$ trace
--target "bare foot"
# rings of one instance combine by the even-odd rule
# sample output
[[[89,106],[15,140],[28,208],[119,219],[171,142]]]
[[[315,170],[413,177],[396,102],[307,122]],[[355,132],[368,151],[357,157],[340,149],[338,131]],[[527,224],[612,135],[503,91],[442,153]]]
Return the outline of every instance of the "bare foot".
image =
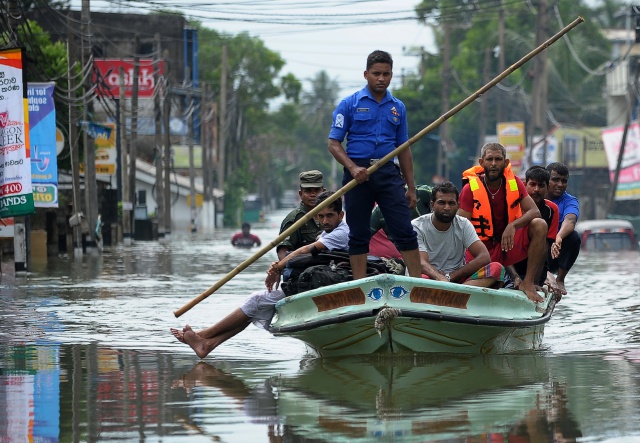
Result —
[[[198,357],[202,359],[206,357],[216,346],[211,340],[204,339],[194,332],[188,324],[183,330],[183,336],[184,342],[190,346],[194,351]]]
[[[560,291],[562,295],[566,295],[567,293],[563,279],[562,281],[557,279],[556,280],[556,285]]]
[[[175,328],[170,328],[171,334],[179,341],[186,344],[185,340],[184,339],[184,334],[182,330],[179,330]]]
[[[523,281],[519,286],[519,289],[523,291],[531,301],[535,303],[539,303],[545,300],[537,293],[536,288],[534,284]]]

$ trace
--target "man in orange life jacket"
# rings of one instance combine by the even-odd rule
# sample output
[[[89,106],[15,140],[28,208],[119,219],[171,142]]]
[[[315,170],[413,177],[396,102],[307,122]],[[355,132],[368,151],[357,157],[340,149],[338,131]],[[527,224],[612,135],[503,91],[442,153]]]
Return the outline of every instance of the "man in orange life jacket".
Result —
[[[538,294],[536,284],[545,259],[547,224],[541,217],[540,212],[532,198],[528,194],[526,188],[521,179],[513,174],[504,146],[498,143],[488,143],[482,147],[479,164],[463,172],[463,180],[464,186],[460,195],[460,208],[457,214],[469,219],[475,227],[479,237],[488,248],[492,261],[500,262],[504,266],[508,266],[527,258],[527,270],[524,278],[517,289],[522,290],[532,302],[543,302],[542,297]]]

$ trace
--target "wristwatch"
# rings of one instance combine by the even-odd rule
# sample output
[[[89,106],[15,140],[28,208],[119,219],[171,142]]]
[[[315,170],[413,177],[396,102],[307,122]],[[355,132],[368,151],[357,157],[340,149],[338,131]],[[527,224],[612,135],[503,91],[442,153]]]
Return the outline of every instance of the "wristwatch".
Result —
[[[449,281],[451,280],[450,275],[450,273],[446,273],[445,276],[448,281]]]

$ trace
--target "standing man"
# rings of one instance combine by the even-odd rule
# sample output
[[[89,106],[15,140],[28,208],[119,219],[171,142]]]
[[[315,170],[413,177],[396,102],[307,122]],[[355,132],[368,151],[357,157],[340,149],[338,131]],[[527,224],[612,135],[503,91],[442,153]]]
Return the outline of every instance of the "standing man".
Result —
[[[251,226],[248,222],[244,222],[241,227],[241,231],[233,235],[231,239],[232,246],[250,248],[254,246],[260,246],[261,242],[258,236],[250,233]]]
[[[350,228],[349,245],[350,260],[354,279],[364,278],[366,274],[367,255],[371,236],[370,219],[374,204],[378,203],[411,277],[420,277],[420,260],[416,235],[411,226],[410,210],[416,206],[416,187],[414,181],[412,156],[409,147],[398,155],[399,168],[394,162],[387,162],[370,176],[367,168],[408,140],[408,129],[405,105],[387,90],[392,78],[393,60],[387,52],[376,50],[368,56],[364,76],[367,86],[342,100],[333,113],[333,120],[329,138],[328,148],[332,155],[344,167],[343,186],[353,179],[359,184],[345,195],[345,206],[347,222]],[[346,149],[341,145],[346,136]]]
[[[466,218],[456,215],[459,207],[458,200],[459,194],[457,188],[450,182],[445,182],[435,186],[432,193],[431,204],[431,213],[419,217],[412,222],[414,230],[417,232],[423,277],[439,281],[462,283],[472,286],[483,287],[499,287],[504,280],[505,272],[503,266],[497,262],[491,262],[489,253],[485,245],[480,240],[471,222]],[[469,251],[471,258],[465,262],[465,250]]]
[[[554,273],[557,273],[556,281],[559,288],[566,294],[565,281],[565,277],[577,259],[581,245],[581,240],[579,235],[575,230],[575,226],[578,220],[580,213],[579,203],[577,198],[566,192],[568,184],[569,170],[565,164],[557,162],[549,164],[546,168],[550,175],[550,186],[546,197],[558,206],[560,214],[560,228],[554,242],[551,253],[555,247],[558,256],[549,258],[549,270]]]
[[[323,180],[323,174],[317,170],[301,172],[299,176],[300,184],[299,194],[301,201],[300,205],[289,213],[282,222],[280,229],[280,235],[293,224],[305,215],[316,206],[316,199],[317,195],[324,191]],[[314,218],[309,220],[301,227],[286,238],[277,246],[276,251],[280,261],[290,252],[312,243],[316,241],[318,234],[322,231],[320,223]]]
[[[488,249],[492,261],[500,262],[505,267],[529,257],[525,277],[517,288],[523,291],[532,302],[542,302],[543,298],[536,292],[536,278],[545,260],[547,225],[540,217],[540,212],[532,199],[528,194],[523,183],[512,171],[504,146],[498,143],[489,143],[482,146],[479,164],[463,172],[463,182],[466,182],[460,194],[460,207],[458,214],[469,219],[474,226],[479,237]]]

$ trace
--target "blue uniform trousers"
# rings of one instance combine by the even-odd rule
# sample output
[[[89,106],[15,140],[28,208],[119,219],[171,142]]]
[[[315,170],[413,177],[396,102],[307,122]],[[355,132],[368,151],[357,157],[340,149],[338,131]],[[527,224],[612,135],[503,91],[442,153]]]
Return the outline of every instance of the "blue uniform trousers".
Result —
[[[346,221],[350,229],[349,242],[349,255],[365,254],[369,252],[369,242],[371,237],[370,226],[371,213],[376,202],[379,206],[391,234],[399,251],[418,249],[417,236],[411,225],[411,215],[405,196],[405,183],[397,166],[392,162],[387,162],[369,177],[369,180],[357,186],[345,194],[345,203]],[[368,168],[371,164],[371,159],[352,159],[356,165]],[[343,186],[353,179],[349,171],[345,167],[343,179]]]

